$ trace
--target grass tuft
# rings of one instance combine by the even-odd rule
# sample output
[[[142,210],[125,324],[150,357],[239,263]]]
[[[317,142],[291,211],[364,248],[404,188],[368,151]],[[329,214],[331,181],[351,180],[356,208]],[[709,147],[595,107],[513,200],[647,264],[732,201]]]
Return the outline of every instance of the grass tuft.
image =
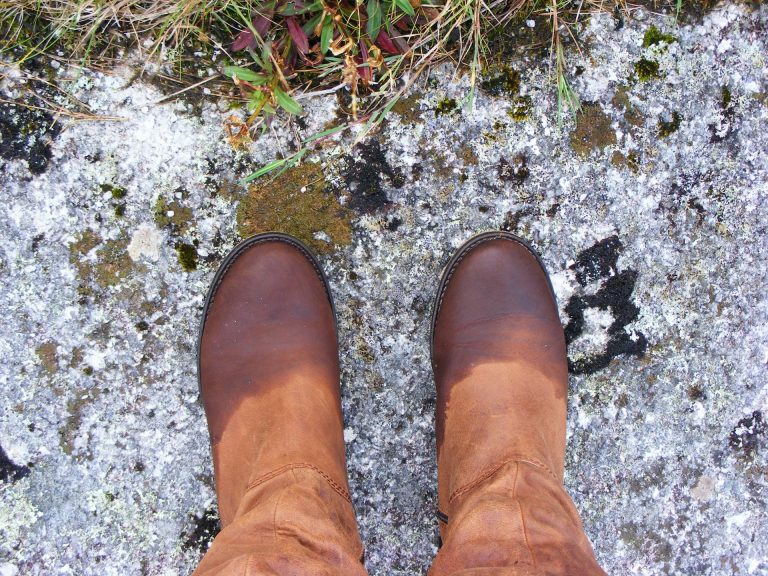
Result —
[[[349,96],[349,123],[363,124],[359,139],[376,127],[425,70],[441,62],[451,62],[469,75],[472,88],[465,102],[472,107],[479,78],[490,57],[492,39],[503,35],[504,30],[529,18],[547,17],[551,30],[550,53],[559,114],[576,114],[582,107],[569,78],[564,43],[578,45],[577,30],[588,15],[600,11],[617,12],[630,10],[624,0],[435,0],[0,0],[0,54],[22,67],[41,54],[94,67],[114,65],[130,55],[145,63],[158,62],[164,80],[178,87],[173,96],[198,88],[245,103],[249,114],[246,131],[268,127],[275,118],[303,115],[302,101],[312,96],[343,91]],[[305,147],[289,158],[277,160],[265,171],[284,169],[304,156]],[[673,42],[673,37],[653,30],[645,42]],[[245,144],[249,135],[238,126],[230,137]],[[303,142],[303,146],[345,128],[340,126]],[[659,0],[671,9],[680,8],[680,0]],[[637,71],[642,80],[652,77],[655,72],[644,68]],[[208,78],[208,70],[214,68],[222,73]],[[212,91],[212,79],[224,86]],[[520,83],[514,75],[503,82]]]

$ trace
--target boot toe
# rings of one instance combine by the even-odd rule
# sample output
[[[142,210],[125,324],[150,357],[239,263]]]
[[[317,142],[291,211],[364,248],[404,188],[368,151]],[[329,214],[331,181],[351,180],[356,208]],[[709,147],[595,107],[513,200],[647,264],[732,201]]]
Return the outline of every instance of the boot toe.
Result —
[[[537,256],[527,245],[513,235],[499,232],[482,235],[470,241],[458,251],[444,273],[434,310],[432,343],[433,349],[433,366],[437,372],[449,357],[473,364],[484,358],[505,357],[515,349],[515,344],[536,344],[561,350],[564,346],[562,329],[559,319],[555,297],[546,272]],[[470,356],[461,360],[462,355]]]

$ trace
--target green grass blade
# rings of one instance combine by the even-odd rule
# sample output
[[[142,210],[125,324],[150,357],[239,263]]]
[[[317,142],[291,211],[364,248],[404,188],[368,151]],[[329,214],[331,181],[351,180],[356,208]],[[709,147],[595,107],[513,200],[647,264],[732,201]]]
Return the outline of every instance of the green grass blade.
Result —
[[[279,87],[275,87],[274,90],[275,99],[278,105],[291,115],[299,115],[303,112],[301,106],[289,95]]]
[[[368,19],[366,29],[368,35],[371,41],[375,42],[381,29],[382,21],[382,15],[381,6],[379,0],[368,0],[367,7]]]
[[[410,16],[415,16],[415,11],[408,0],[394,0],[396,5],[405,13]]]
[[[320,48],[321,54],[324,54],[328,51],[333,34],[333,19],[327,15],[321,31],[321,35]]]
[[[236,77],[241,80],[257,85],[260,85],[266,83],[267,79],[266,77],[248,69],[234,66],[226,66],[224,69],[224,73],[229,77]]]

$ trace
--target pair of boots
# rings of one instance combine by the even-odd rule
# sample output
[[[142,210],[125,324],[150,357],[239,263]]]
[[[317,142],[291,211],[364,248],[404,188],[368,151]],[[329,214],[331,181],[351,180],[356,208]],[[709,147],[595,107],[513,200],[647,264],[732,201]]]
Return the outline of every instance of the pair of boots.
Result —
[[[338,352],[334,306],[327,281],[316,259],[297,239],[272,232],[251,238],[235,247],[216,274],[206,302],[198,352],[199,381],[210,433],[222,529],[196,571],[196,575],[364,576],[363,551],[348,488],[340,401]],[[562,485],[566,437],[567,365],[563,333],[549,279],[538,257],[522,240],[505,232],[490,232],[472,238],[457,251],[443,273],[432,315],[432,361],[437,389],[436,415],[439,517],[442,546],[430,570],[429,576],[604,575],[595,559],[578,514]]]

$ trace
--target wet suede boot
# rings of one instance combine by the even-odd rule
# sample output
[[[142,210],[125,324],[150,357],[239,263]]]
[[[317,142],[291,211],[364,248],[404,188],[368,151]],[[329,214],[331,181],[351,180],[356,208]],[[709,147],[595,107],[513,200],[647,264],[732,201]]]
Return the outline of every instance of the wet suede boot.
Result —
[[[597,563],[575,507],[563,487],[568,375],[564,336],[548,276],[537,256],[525,243],[510,233],[492,232],[473,237],[458,250],[444,271],[433,311],[432,359],[437,389],[436,424],[438,460],[438,496],[442,546],[430,570],[429,576],[605,575]]]
[[[198,347],[198,371],[200,388],[209,428],[222,530],[194,574],[365,576],[366,572],[361,562],[362,550],[348,488],[340,400],[338,351],[334,309],[326,278],[308,248],[290,236],[270,232],[241,242],[226,258],[215,277],[206,302]]]

